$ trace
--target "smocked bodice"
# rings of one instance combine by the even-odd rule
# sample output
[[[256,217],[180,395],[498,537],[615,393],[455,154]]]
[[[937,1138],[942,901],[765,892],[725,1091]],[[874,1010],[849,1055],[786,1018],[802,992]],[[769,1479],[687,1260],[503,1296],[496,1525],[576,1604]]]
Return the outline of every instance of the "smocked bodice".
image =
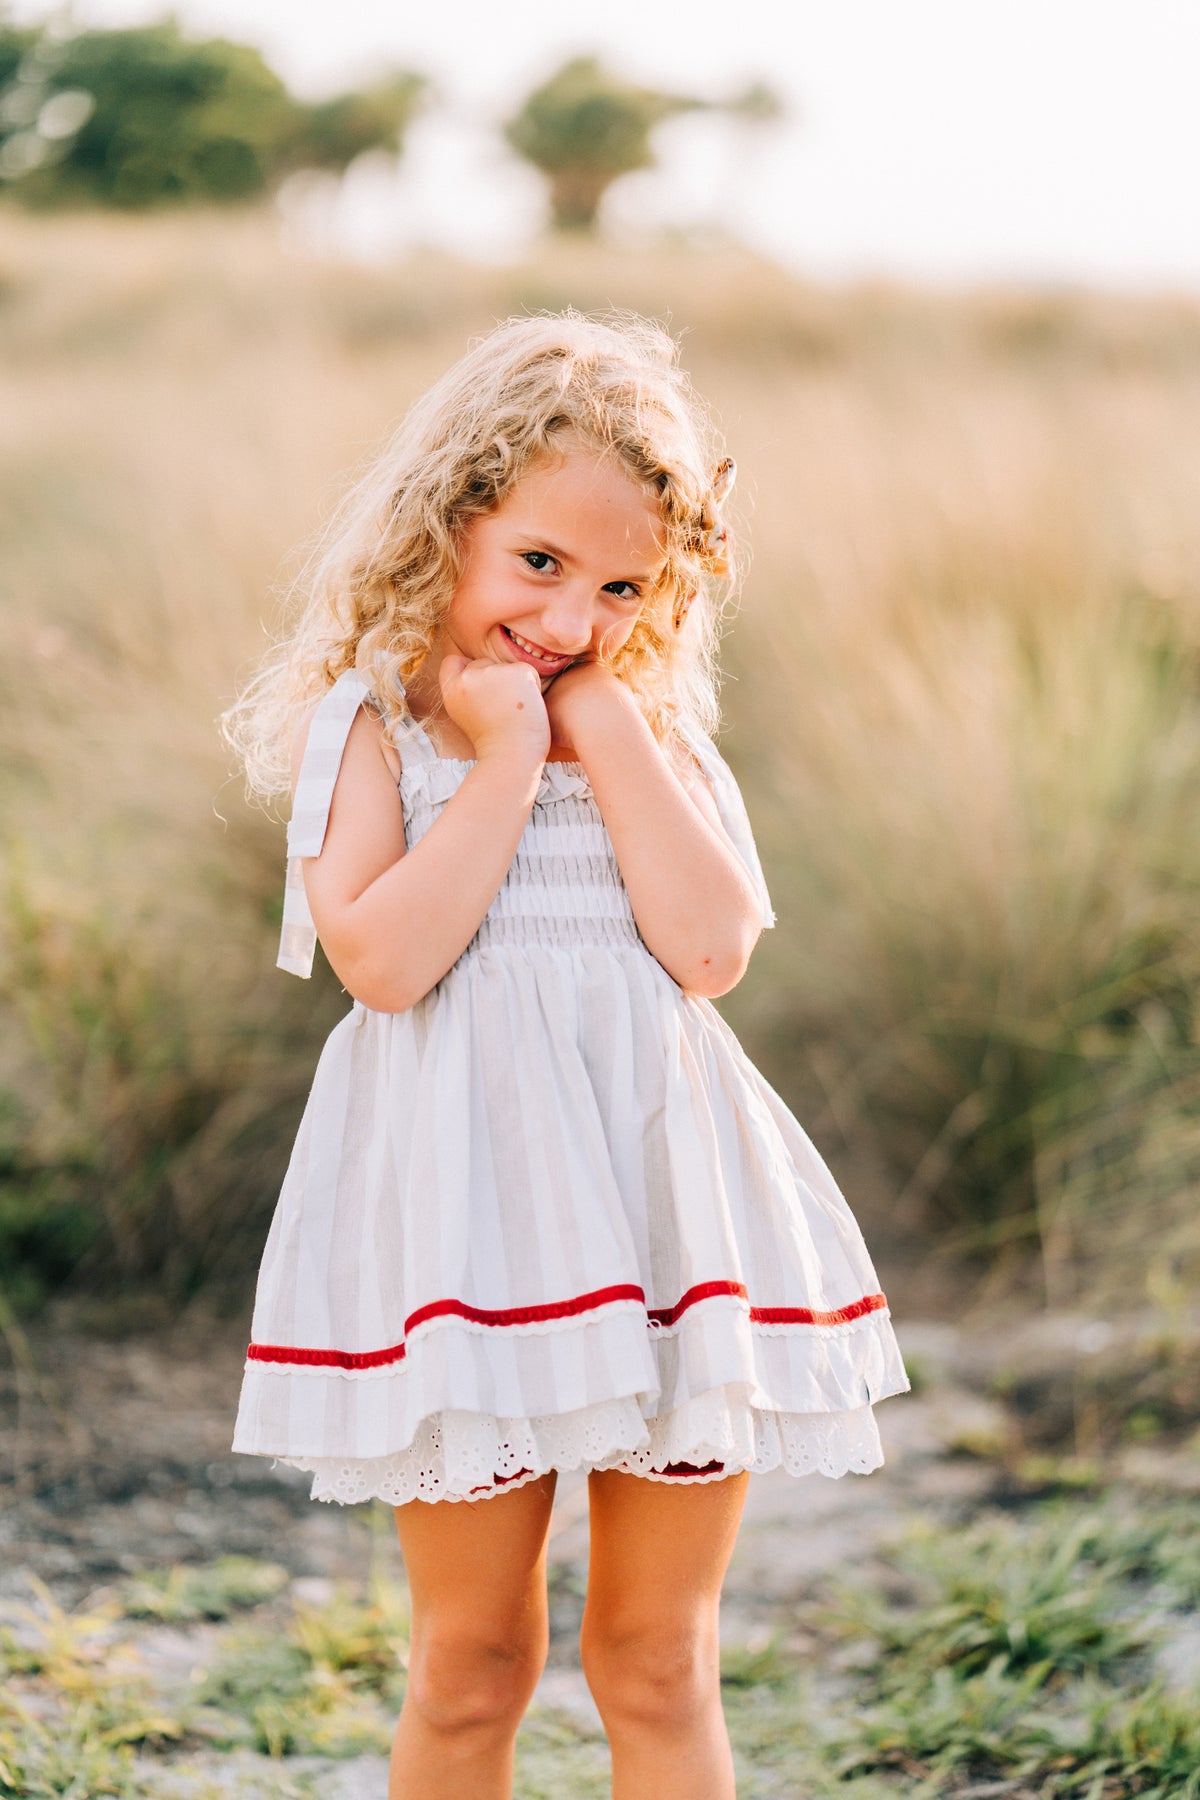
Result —
[[[530,817],[507,875],[464,957],[483,947],[506,945],[553,947],[643,946],[611,841],[581,762],[546,762]],[[343,674],[326,694],[311,721],[288,829],[288,868],[278,966],[303,977],[311,973],[316,936],[304,888],[302,860],[322,853],[332,796],[351,723],[360,706],[372,696],[365,677],[353,671]],[[396,730],[393,741],[401,762],[400,788],[407,847],[410,851],[435,821],[473,765],[469,760],[441,758],[420,723],[412,720]],[[732,775],[710,739],[683,722],[684,738],[710,783],[724,828],[756,885],[764,927],[775,921],[743,800]]]
[[[581,763],[549,762],[544,767],[534,805],[506,877],[466,952],[501,944],[558,947],[642,944],[611,842]],[[407,846],[410,851],[430,828],[474,765],[469,760],[440,758],[420,726],[408,729],[398,747],[403,762],[400,786]]]

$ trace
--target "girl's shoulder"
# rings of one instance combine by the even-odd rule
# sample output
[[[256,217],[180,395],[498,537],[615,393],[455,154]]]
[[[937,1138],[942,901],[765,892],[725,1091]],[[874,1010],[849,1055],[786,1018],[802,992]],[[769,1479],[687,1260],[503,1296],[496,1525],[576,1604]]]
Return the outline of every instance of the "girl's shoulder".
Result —
[[[365,746],[373,745],[383,761],[395,783],[399,785],[402,769],[401,758],[389,734],[380,710],[369,692],[364,692],[343,738],[345,750],[356,758]],[[297,722],[290,742],[290,774],[291,796],[294,801],[314,723],[333,692],[332,688],[307,704]]]

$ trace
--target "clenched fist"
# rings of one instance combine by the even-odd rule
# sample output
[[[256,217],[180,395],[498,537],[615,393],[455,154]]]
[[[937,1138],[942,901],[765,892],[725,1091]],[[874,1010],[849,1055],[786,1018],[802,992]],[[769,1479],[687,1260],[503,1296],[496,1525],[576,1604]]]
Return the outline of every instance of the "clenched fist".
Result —
[[[479,758],[502,747],[527,746],[544,760],[551,743],[551,729],[537,670],[524,663],[501,664],[488,659],[472,660],[457,652],[444,655],[438,672],[443,701],[448,716],[471,741]]]

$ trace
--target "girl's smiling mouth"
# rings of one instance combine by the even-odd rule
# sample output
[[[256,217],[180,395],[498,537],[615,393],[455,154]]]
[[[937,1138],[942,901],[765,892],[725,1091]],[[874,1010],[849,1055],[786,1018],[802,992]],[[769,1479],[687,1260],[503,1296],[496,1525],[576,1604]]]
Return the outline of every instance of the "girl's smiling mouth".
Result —
[[[500,626],[505,637],[521,658],[545,673],[558,672],[574,660],[572,656],[555,656],[550,653],[513,633],[505,624]]]

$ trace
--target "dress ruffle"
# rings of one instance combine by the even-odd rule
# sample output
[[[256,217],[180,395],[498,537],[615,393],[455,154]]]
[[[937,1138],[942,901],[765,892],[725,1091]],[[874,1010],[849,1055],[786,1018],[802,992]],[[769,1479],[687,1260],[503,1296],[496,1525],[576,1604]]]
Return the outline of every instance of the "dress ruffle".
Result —
[[[744,1297],[718,1294],[702,1299],[673,1324],[659,1326],[636,1299],[606,1301],[587,1315],[498,1326],[442,1315],[417,1326],[389,1361],[376,1352],[349,1368],[343,1352],[298,1352],[258,1344],[246,1368],[236,1448],[254,1449],[315,1473],[313,1498],[332,1498],[361,1486],[364,1498],[471,1498],[498,1482],[556,1467],[624,1467],[647,1474],[677,1463],[702,1466],[718,1459],[726,1471],[787,1467],[791,1473],[866,1471],[883,1461],[870,1404],[909,1385],[885,1306],[838,1324],[757,1323]]]
[[[405,1451],[373,1459],[279,1458],[285,1464],[313,1474],[311,1499],[348,1505],[376,1499],[396,1507],[414,1500],[478,1500],[521,1487],[550,1471],[617,1470],[676,1485],[704,1484],[741,1472],[764,1473],[780,1468],[797,1477],[817,1473],[836,1479],[850,1473],[867,1474],[884,1463],[877,1423],[870,1405],[839,1413],[809,1414],[768,1412],[748,1404],[745,1391],[727,1387],[656,1418],[645,1419],[632,1401],[609,1401],[569,1414],[517,1419],[450,1410],[423,1420],[414,1441]],[[694,1473],[672,1473],[681,1464]]]
[[[470,759],[427,758],[412,766],[405,792],[424,794],[432,805],[438,805],[450,799],[461,784],[464,770],[474,766]],[[573,796],[588,798],[592,797],[592,789],[580,763],[555,760],[543,766],[537,797],[538,804],[553,803]]]

